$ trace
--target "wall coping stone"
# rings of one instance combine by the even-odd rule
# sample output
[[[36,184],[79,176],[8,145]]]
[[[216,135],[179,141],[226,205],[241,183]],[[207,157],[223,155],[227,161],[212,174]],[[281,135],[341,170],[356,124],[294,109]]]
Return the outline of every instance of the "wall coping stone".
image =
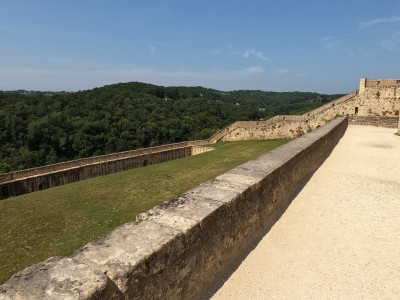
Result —
[[[320,165],[344,133],[348,122],[347,117],[335,119],[329,123],[305,135],[239,166],[198,186],[193,189],[138,216],[136,221],[124,224],[103,237],[89,243],[74,253],[71,258],[61,258],[72,264],[71,268],[82,266],[100,277],[104,274],[107,278],[99,279],[100,287],[111,281],[119,289],[112,289],[113,296],[117,297],[121,291],[127,299],[160,298],[195,298],[216,277],[263,225],[273,211],[285,202],[303,180]],[[80,286],[90,286],[81,298],[70,299],[111,299],[108,292],[101,296],[95,298],[88,296],[92,290],[94,276],[78,276],[70,272],[64,275],[59,273],[49,282],[48,275],[40,271],[45,261],[16,274],[5,284],[0,287],[0,299],[15,299],[15,294],[36,290],[38,282],[48,282],[47,289],[55,289],[60,284],[68,283],[72,295]],[[23,286],[16,283],[18,278],[27,273],[34,275]]]
[[[62,257],[53,257],[27,268],[13,276],[8,282],[0,287],[0,300],[11,299],[52,299],[56,300],[63,299],[89,299],[93,298],[102,299],[123,299],[123,295],[111,280],[99,270],[93,269],[88,266],[70,258]]]

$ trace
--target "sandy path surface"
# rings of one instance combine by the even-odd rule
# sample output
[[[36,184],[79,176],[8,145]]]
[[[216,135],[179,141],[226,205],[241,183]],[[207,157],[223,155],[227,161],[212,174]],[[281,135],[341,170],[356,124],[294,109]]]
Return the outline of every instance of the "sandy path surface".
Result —
[[[365,126],[349,126],[348,130],[332,153],[293,201],[284,214],[211,299],[383,299],[400,299],[400,137],[393,134],[397,130]]]

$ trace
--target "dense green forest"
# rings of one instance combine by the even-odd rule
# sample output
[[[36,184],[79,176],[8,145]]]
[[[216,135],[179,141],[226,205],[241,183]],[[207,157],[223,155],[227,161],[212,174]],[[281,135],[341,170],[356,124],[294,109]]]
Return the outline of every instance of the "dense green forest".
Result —
[[[237,120],[263,120],[279,114],[302,114],[342,95],[326,95],[308,92],[270,92],[245,90],[226,92],[200,87],[165,87],[141,83],[133,82],[116,84],[79,92],[30,92],[24,91],[0,92],[0,173],[80,158],[182,141],[207,138],[225,126]]]

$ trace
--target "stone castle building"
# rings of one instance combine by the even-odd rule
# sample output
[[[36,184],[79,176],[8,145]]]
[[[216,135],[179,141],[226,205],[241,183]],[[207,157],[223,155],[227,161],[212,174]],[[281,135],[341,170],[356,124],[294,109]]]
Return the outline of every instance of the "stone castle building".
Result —
[[[300,116],[286,115],[277,116],[265,121],[241,121],[233,123],[216,134],[212,138],[210,142],[259,139],[288,138],[293,138],[315,129],[323,125],[337,116],[349,116],[349,124],[371,125],[395,128],[399,128],[400,92],[400,79],[388,79],[370,80],[366,78],[361,78],[359,89],[338,99]]]

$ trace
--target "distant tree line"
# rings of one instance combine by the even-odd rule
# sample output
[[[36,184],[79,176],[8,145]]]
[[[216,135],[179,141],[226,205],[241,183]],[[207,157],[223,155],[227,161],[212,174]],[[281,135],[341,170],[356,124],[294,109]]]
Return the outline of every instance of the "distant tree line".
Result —
[[[70,93],[34,92],[21,91],[7,92],[0,92],[0,173],[60,162],[80,158],[182,141],[208,138],[220,129],[236,120],[257,120],[266,119],[279,114],[302,114],[342,95],[324,95],[306,92],[289,92],[285,93],[257,91],[238,91],[226,92],[200,87],[165,87],[141,83],[133,82],[116,84],[90,90]]]

